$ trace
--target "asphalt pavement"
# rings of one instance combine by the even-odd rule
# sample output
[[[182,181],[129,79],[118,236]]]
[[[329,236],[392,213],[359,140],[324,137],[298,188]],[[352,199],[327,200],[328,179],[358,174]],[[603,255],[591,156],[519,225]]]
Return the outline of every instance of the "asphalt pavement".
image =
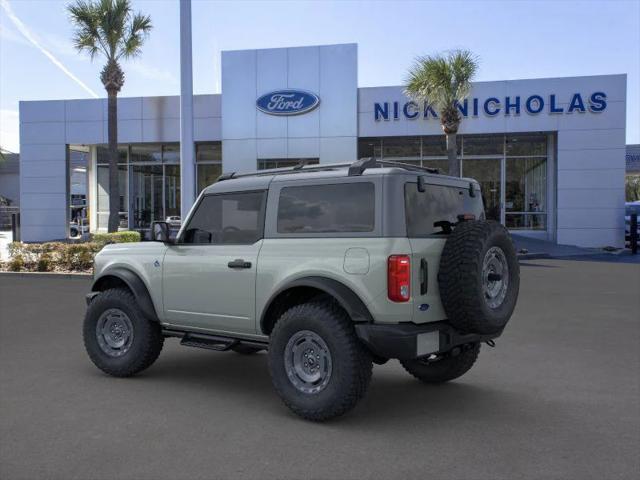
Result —
[[[510,324],[494,349],[483,345],[477,365],[461,379],[442,386],[425,386],[405,373],[395,360],[376,368],[367,397],[348,416],[323,424],[308,423],[290,413],[272,390],[264,353],[249,357],[229,352],[217,352],[181,347],[175,339],[167,340],[160,358],[149,370],[132,379],[115,379],[102,374],[90,362],[82,347],[81,326],[88,280],[0,275],[0,479],[205,479],[214,478],[343,479],[632,479],[640,475],[640,267],[636,264],[579,261],[538,260],[523,262],[520,301]]]

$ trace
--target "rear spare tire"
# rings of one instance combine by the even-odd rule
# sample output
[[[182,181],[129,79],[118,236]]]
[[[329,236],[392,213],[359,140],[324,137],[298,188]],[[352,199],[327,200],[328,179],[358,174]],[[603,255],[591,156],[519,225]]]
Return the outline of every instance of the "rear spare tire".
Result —
[[[511,316],[515,307],[519,290],[519,266],[514,245],[506,228],[497,222],[489,221],[467,221],[457,225],[447,240],[442,253],[438,278],[441,299],[450,324],[459,330],[467,333],[490,334],[499,333],[504,328]]]

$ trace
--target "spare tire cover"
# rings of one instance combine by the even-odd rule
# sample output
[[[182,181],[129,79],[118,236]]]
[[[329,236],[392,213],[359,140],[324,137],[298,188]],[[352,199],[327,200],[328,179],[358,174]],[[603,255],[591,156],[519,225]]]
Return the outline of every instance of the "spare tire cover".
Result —
[[[451,325],[464,333],[492,334],[501,332],[509,320],[515,307],[519,291],[519,266],[513,242],[509,233],[501,224],[491,221],[466,221],[458,224],[446,241],[441,258],[438,279],[441,300]]]

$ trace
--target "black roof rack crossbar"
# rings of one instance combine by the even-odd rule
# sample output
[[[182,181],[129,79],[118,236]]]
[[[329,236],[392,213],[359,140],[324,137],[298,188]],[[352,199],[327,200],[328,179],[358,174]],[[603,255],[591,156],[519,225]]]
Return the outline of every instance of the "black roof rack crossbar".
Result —
[[[226,172],[228,173],[224,173],[218,177],[217,181],[221,181],[228,180],[235,177],[235,173],[237,172]]]

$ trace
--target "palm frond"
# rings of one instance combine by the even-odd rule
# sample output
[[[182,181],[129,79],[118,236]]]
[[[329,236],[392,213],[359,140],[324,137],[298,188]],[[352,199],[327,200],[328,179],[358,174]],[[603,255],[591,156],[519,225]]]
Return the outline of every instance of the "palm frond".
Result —
[[[454,50],[446,54],[417,57],[409,70],[405,83],[405,93],[410,97],[421,101],[425,101],[439,111],[446,109],[465,99],[471,89],[471,81],[477,72],[478,60],[472,53],[466,50]]]

